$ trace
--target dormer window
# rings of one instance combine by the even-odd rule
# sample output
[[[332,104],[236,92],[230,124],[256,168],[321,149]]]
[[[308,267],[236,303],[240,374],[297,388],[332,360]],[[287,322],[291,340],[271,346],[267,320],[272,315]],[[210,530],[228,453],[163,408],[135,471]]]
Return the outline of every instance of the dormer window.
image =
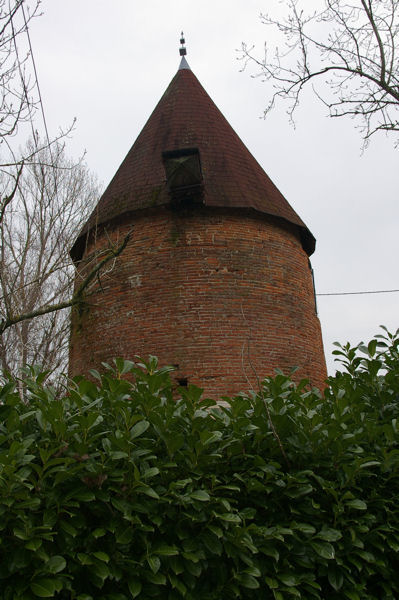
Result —
[[[188,148],[163,152],[162,156],[166,175],[167,187],[173,201],[178,202],[202,202],[203,186],[203,180],[199,152],[197,148]]]

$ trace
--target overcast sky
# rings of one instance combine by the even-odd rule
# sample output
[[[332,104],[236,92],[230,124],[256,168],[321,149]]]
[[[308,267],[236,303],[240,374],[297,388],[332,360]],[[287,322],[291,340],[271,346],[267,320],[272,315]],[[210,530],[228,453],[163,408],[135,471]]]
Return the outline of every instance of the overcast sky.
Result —
[[[316,237],[317,247],[312,259],[318,293],[389,289],[399,289],[398,260],[398,231],[399,211],[397,191],[399,149],[395,150],[393,137],[382,135],[374,139],[365,153],[361,154],[361,138],[350,119],[331,120],[310,92],[304,96],[296,117],[296,129],[289,125],[284,106],[262,119],[263,110],[270,95],[270,85],[250,76],[254,69],[242,71],[237,51],[243,41],[255,44],[261,54],[264,40],[272,34],[259,20],[260,11],[282,11],[279,0],[203,0],[199,2],[177,0],[137,2],[132,0],[42,0],[43,15],[31,24],[30,30],[45,112],[51,137],[57,133],[59,126],[67,126],[76,116],[77,124],[69,145],[74,156],[85,150],[88,165],[105,185],[109,182],[178,68],[180,30],[184,30],[188,52],[187,59],[194,73],[248,148]],[[392,330],[398,327],[397,309],[399,294],[317,297],[329,372],[336,371],[331,354],[334,341],[357,343],[371,339],[382,323]]]

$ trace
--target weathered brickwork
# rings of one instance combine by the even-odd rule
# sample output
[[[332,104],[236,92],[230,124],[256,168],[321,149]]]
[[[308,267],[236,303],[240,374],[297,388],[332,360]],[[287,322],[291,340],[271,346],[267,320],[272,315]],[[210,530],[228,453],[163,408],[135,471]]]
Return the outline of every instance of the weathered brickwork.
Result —
[[[204,388],[206,394],[215,399],[250,389],[250,385],[256,388],[256,378],[272,374],[277,367],[287,372],[294,366],[298,367],[295,378],[309,377],[312,384],[323,387],[326,371],[319,320],[316,315],[313,286],[308,257],[301,244],[298,227],[280,219],[249,210],[196,206],[187,208],[156,207],[125,215],[107,226],[107,236],[99,231],[95,243],[91,243],[85,253],[86,260],[96,251],[107,246],[110,240],[121,240],[133,224],[132,238],[123,253],[100,279],[87,297],[87,307],[83,310],[74,310],[70,351],[70,374],[85,372],[117,356],[133,359],[137,354],[145,358],[150,354],[157,355],[161,364],[176,365],[175,381],[192,383]]]

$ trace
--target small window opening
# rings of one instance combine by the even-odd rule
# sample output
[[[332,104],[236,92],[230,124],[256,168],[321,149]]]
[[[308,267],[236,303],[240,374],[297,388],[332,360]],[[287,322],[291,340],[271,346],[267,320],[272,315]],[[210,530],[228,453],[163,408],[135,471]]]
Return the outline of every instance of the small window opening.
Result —
[[[177,382],[180,387],[188,387],[188,379],[186,378],[179,378],[178,377]]]
[[[173,201],[178,203],[185,202],[189,202],[198,203],[202,202],[203,190],[203,180],[199,152],[197,148],[188,148],[171,151],[163,152],[162,156],[166,175],[167,187]]]

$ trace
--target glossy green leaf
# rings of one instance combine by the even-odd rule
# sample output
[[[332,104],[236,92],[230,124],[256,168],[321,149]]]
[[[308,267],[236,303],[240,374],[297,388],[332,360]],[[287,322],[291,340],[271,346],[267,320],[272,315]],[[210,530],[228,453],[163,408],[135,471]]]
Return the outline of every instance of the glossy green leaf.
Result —
[[[78,561],[82,564],[85,565],[89,565],[93,564],[93,560],[90,555],[83,553],[78,553],[77,556]]]
[[[132,598],[136,598],[140,594],[142,590],[142,586],[141,582],[135,579],[129,579],[128,582],[128,587]]]
[[[179,553],[178,549],[174,546],[170,546],[165,544],[161,544],[155,548],[154,551],[157,555],[166,556],[175,556],[179,554]]]
[[[99,560],[108,563],[110,559],[110,558],[107,553],[106,553],[102,551],[95,551],[97,552],[93,552],[93,556]]]
[[[191,493],[190,494],[190,498],[204,502],[209,501],[210,499],[210,497],[208,493],[204,490],[197,490]]]
[[[103,528],[96,528],[92,533],[93,537],[97,539],[102,537],[106,534],[106,530]]]
[[[150,425],[149,421],[143,420],[137,423],[131,428],[130,433],[130,437],[132,440],[137,438],[143,434],[147,430]]]
[[[55,593],[61,590],[62,586],[58,580],[46,578],[40,578],[31,583],[30,587],[35,596],[42,598],[49,598],[54,597]]]
[[[328,568],[328,578],[329,582],[334,589],[335,591],[339,591],[342,587],[344,581],[344,577],[342,571],[338,566],[334,564],[330,564]]]
[[[47,571],[54,574],[60,572],[64,570],[66,566],[66,561],[64,557],[57,555],[53,555],[46,564],[45,566]]]
[[[313,535],[317,532],[314,526],[306,523],[294,523],[293,525],[292,523],[292,528],[297,530],[305,534],[306,535]]]
[[[150,572],[146,572],[145,576],[148,581],[156,585],[166,585],[167,581],[165,576],[163,573],[157,572],[158,573]]]
[[[367,510],[367,504],[363,500],[357,499],[354,499],[346,501],[346,505],[351,508],[358,510]]]
[[[330,542],[334,542],[342,538],[342,533],[339,531],[335,529],[324,526],[323,527],[319,532],[318,532],[316,537],[323,540]]]
[[[312,547],[317,554],[322,557],[329,560],[333,559],[335,557],[335,553],[334,548],[330,543],[326,542],[320,542],[314,541],[310,543]]]
[[[42,544],[42,539],[32,539],[25,544],[25,548],[26,548],[35,552],[36,551],[39,549]]]
[[[119,451],[111,451],[109,454],[111,459],[114,460],[119,460],[128,458],[128,456],[129,456],[127,452]]]
[[[215,442],[219,441],[222,437],[222,433],[219,431],[214,431],[210,432],[206,431],[202,431],[200,435],[201,441],[204,446],[207,446]]]
[[[132,541],[133,535],[133,531],[131,527],[128,526],[123,529],[119,530],[118,530],[115,536],[117,543],[120,544],[124,545],[128,544]]]
[[[221,514],[218,514],[217,517],[222,520],[227,522],[234,523],[240,523],[241,521],[241,517],[240,519],[239,515],[232,513],[225,513]]]
[[[144,485],[139,488],[136,489],[142,494],[144,494],[149,497],[154,499],[159,500],[160,498],[156,491],[151,487],[149,486],[144,486]]]
[[[289,587],[293,587],[297,584],[297,580],[295,576],[294,575],[286,574],[283,573],[278,575],[279,580],[286,586]]]
[[[158,572],[160,568],[161,564],[161,562],[158,556],[149,556],[148,558],[147,556],[147,561],[151,569],[154,574]]]
[[[152,468],[145,469],[143,473],[143,478],[145,479],[149,479],[159,474],[160,470],[156,467],[150,467]]]
[[[276,589],[278,589],[279,585],[278,581],[274,578],[272,578],[267,576],[266,575],[265,580],[269,588],[273,590]]]
[[[257,589],[261,586],[260,585],[259,581],[254,577],[246,573],[241,573],[237,578],[241,586],[242,586],[249,589]]]

